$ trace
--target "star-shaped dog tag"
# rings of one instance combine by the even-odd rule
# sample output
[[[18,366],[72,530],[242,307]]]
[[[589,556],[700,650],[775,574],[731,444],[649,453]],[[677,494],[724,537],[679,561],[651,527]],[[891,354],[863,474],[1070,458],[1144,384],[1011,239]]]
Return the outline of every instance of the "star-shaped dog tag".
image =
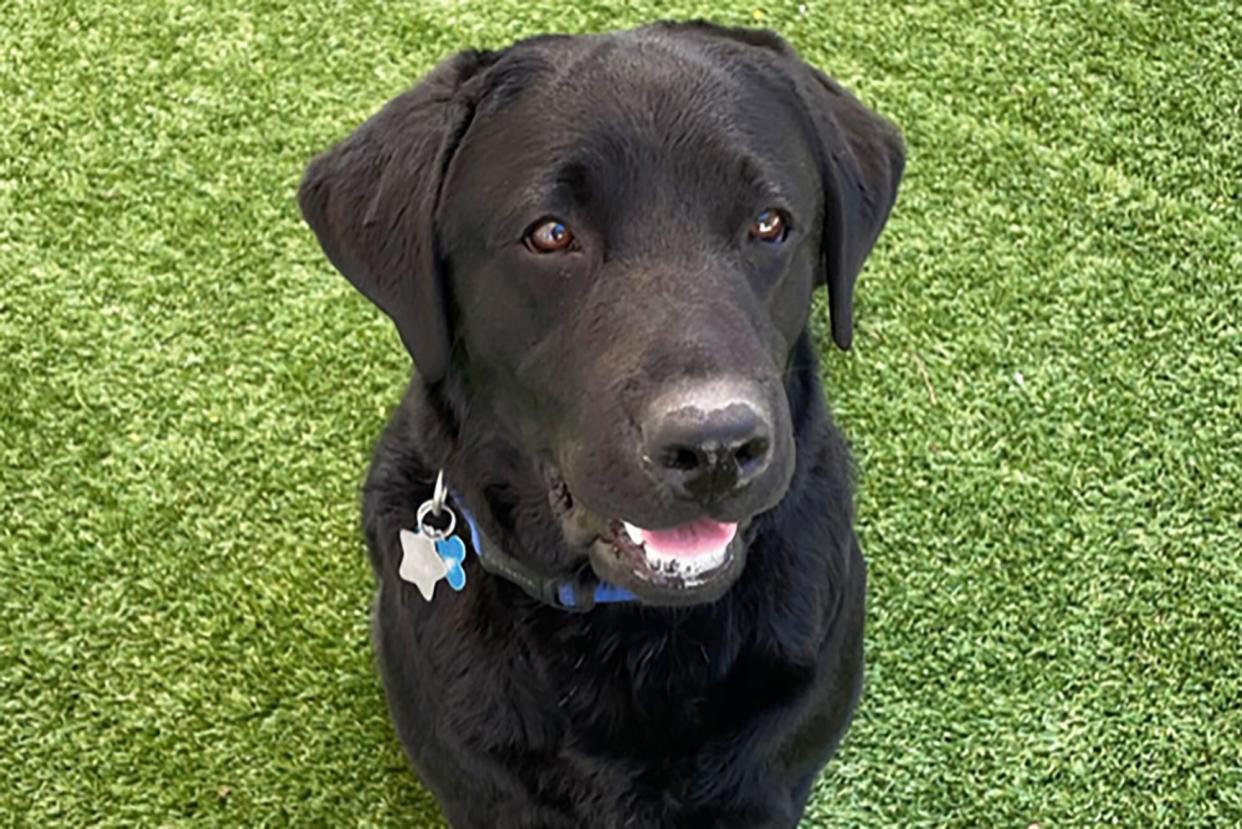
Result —
[[[430,601],[433,596],[436,583],[448,574],[450,567],[436,550],[436,542],[423,534],[402,529],[399,534],[403,552],[403,556],[399,569],[399,574],[402,579],[416,585],[425,600]]]

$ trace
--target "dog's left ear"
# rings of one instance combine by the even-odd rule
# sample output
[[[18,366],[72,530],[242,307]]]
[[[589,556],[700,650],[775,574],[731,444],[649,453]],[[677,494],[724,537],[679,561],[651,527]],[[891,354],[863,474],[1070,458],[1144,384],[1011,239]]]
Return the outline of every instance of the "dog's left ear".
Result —
[[[905,163],[904,143],[895,126],[863,105],[844,88],[787,50],[786,57],[796,63],[793,73],[798,92],[809,113],[818,136],[820,171],[825,201],[824,225],[822,235],[824,278],[828,289],[832,335],[839,348],[849,349],[852,342],[852,312],[854,284],[865,259],[879,235],[894,204]]]
[[[720,27],[705,20],[656,24],[666,30],[691,36],[722,37],[773,54],[790,79],[813,130],[825,203],[822,234],[823,280],[827,285],[833,338],[840,348],[849,349],[852,343],[852,306],[854,283],[893,206],[904,168],[905,154],[902,138],[896,126],[867,108],[840,85],[801,59],[785,40],[773,32],[761,29]]]

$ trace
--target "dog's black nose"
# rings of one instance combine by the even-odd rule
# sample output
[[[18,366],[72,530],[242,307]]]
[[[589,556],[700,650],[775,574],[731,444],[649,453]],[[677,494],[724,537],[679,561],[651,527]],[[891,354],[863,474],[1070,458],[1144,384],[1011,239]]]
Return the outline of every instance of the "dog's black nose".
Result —
[[[684,389],[660,398],[651,406],[642,431],[644,455],[652,475],[679,495],[705,503],[716,502],[745,487],[768,467],[772,446],[772,421],[764,412],[758,394],[746,394],[733,385],[723,386],[716,384],[697,389]]]

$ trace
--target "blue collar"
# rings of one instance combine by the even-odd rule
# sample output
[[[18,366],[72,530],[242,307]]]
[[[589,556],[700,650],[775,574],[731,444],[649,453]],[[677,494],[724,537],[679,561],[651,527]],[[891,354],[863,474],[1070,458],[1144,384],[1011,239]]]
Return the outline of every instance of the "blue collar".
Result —
[[[483,569],[516,585],[529,595],[542,603],[570,612],[582,613],[591,610],[596,604],[634,602],[638,598],[626,589],[590,578],[564,580],[545,576],[502,551],[482,533],[474,517],[454,492],[451,499],[469,527],[471,545]]]

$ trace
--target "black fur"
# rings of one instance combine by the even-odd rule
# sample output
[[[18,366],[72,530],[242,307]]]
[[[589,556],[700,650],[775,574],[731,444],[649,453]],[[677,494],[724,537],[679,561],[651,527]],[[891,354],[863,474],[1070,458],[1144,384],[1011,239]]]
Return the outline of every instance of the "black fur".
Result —
[[[893,204],[904,155],[895,130],[765,32],[720,29],[703,24],[665,24],[610,36],[538,38],[497,53],[466,53],[448,62],[312,165],[301,188],[302,209],[333,263],[395,320],[419,370],[378,443],[364,491],[364,525],[377,585],[373,635],[393,719],[415,769],[457,828],[794,827],[814,781],[847,727],[861,687],[865,567],[852,527],[848,454],[826,411],[806,319],[813,285],[829,287],[834,338],[848,347],[853,281]],[[489,534],[508,553],[547,573],[589,572],[585,552],[571,541],[549,502],[546,469],[556,468],[590,511],[643,518],[642,526],[673,526],[707,512],[720,521],[749,522],[743,567],[714,594],[689,594],[684,607],[624,603],[573,615],[538,603],[468,558],[465,592],[439,591],[430,603],[398,578],[400,529],[409,529],[440,468]],[[687,504],[655,485],[633,451],[649,402],[670,385],[725,375],[744,377],[770,404],[779,430],[772,474],[718,504]],[[512,242],[548,209],[567,214],[585,242],[572,254],[533,255]],[[766,198],[787,204],[795,229],[784,249],[758,249],[733,233]]]

